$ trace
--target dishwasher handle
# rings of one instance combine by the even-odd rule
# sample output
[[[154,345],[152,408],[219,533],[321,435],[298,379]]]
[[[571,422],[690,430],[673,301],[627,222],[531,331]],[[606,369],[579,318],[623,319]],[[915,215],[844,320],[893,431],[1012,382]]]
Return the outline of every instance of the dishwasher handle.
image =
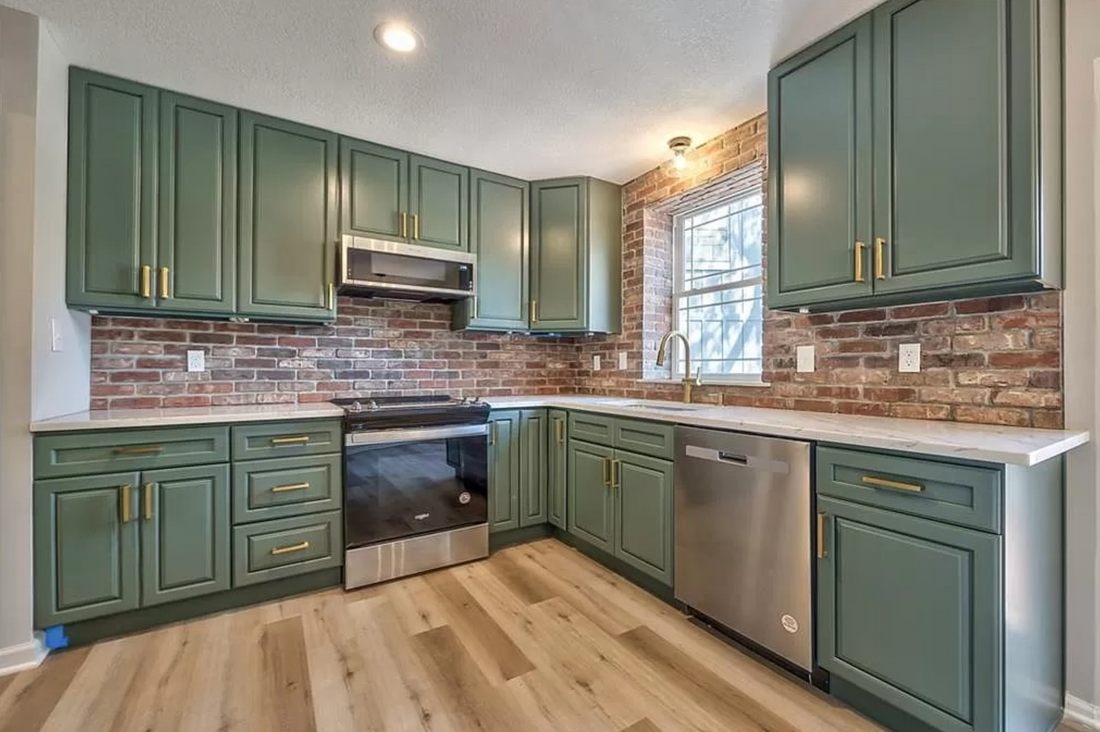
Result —
[[[710,461],[734,467],[746,467],[757,471],[790,474],[790,464],[783,461],[693,445],[686,445],[685,450],[687,456]]]

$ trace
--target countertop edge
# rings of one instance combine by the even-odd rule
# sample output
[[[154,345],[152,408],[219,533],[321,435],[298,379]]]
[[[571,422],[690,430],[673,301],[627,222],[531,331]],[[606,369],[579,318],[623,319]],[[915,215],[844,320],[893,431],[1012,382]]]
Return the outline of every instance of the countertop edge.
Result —
[[[29,426],[29,431],[34,434],[93,431],[108,429],[127,429],[205,425],[225,425],[267,422],[300,421],[341,418],[343,414],[337,407],[327,409],[321,408],[296,411],[246,411],[220,413],[165,415],[162,410],[152,410],[156,413],[145,416],[132,415],[113,417],[108,412],[98,419],[85,416],[89,413],[80,413],[32,422]]]

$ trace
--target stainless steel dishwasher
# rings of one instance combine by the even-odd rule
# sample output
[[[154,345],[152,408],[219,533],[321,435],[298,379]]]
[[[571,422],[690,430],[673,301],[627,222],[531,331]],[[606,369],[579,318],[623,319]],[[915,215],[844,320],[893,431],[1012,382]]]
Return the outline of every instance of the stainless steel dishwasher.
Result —
[[[811,596],[811,447],[809,443],[687,427],[675,428],[675,597],[692,611],[796,669],[809,675],[813,662],[813,638]]]

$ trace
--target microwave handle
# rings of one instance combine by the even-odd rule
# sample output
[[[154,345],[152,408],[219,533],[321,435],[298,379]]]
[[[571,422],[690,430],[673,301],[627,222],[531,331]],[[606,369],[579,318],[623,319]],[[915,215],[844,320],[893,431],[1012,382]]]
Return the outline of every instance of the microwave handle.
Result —
[[[347,434],[345,438],[345,446],[381,445],[428,441],[464,437],[487,436],[490,430],[488,423],[482,424],[432,428],[409,428],[358,432]]]

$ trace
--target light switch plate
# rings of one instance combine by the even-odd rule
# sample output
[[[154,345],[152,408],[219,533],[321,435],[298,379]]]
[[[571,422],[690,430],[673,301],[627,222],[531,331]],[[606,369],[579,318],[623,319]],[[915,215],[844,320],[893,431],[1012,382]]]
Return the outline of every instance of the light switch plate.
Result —
[[[807,373],[815,371],[815,348],[812,344],[807,346],[800,346],[796,347],[796,368],[797,372]]]
[[[63,341],[58,322],[56,318],[50,318],[49,323],[51,342],[51,351],[56,353],[57,352],[63,352]]]
[[[914,344],[900,344],[899,349],[899,362],[898,369],[900,373],[918,373],[921,369],[921,348],[919,343]]]
[[[628,356],[626,352],[620,352],[618,358],[618,366],[619,370],[627,370],[628,366]]]
[[[187,350],[187,368],[188,372],[200,372],[205,371],[205,352],[201,350]]]
[[[593,355],[593,371],[599,371],[601,368],[601,357],[598,355]]]

